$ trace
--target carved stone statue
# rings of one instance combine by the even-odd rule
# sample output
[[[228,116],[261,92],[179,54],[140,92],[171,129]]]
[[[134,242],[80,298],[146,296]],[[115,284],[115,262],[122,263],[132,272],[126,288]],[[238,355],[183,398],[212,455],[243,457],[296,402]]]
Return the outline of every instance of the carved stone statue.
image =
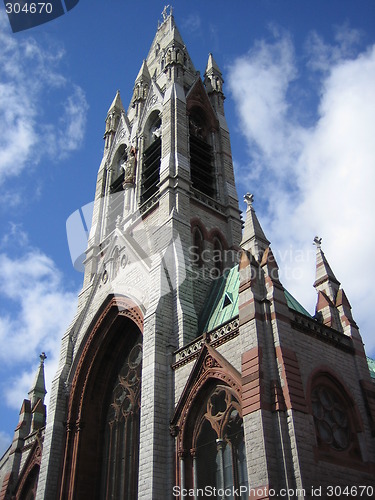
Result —
[[[134,184],[135,180],[136,162],[136,151],[134,147],[130,147],[128,153],[126,161],[121,165],[124,170],[125,174],[124,175],[124,184]]]

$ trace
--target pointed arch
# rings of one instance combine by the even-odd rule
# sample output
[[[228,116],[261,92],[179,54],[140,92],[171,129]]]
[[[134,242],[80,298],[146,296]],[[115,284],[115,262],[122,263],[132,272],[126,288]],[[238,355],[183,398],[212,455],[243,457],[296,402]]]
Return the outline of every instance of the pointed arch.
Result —
[[[203,266],[203,253],[205,249],[205,241],[207,241],[208,234],[206,229],[204,225],[200,219],[195,216],[191,221],[192,248],[192,262],[201,267]]]
[[[162,123],[161,113],[157,110],[153,110],[147,118],[143,131],[143,149],[140,185],[141,184],[140,198],[141,204],[145,202],[156,194],[158,193],[158,188],[160,177],[160,170],[162,143],[161,129]]]
[[[238,371],[217,351],[205,342],[178,403],[171,424],[171,432],[176,438],[176,472],[177,484],[189,489],[199,487],[224,485],[236,487],[247,484],[247,472],[242,415],[241,392],[241,377]],[[207,464],[213,464],[213,468],[208,471]]]
[[[14,496],[15,500],[34,500],[36,496],[42,452],[42,439],[40,433],[38,433],[30,451],[27,459],[19,476],[18,482],[15,489]]]
[[[314,454],[316,459],[356,468],[363,468],[364,465],[358,438],[358,434],[364,431],[363,423],[357,406],[350,392],[343,381],[330,367],[323,365],[314,370],[310,375],[307,385],[307,400],[308,410],[314,421],[316,446],[314,448]]]
[[[212,382],[216,383],[219,382],[224,384],[231,388],[239,402],[241,403],[241,394],[242,386],[240,373],[215,349],[206,342],[202,348],[201,352],[194,366],[177,405],[171,423],[171,428],[179,433],[178,446],[183,447],[184,434],[188,415],[199,393],[203,390],[205,386],[209,386]]]
[[[143,315],[139,307],[127,297],[112,296],[108,299],[94,319],[83,342],[71,371],[74,374],[68,399],[68,408],[65,449],[60,496],[61,499],[100,498],[103,464],[105,460],[105,429],[108,418],[108,412],[116,385],[116,379],[123,375],[124,364],[136,345],[142,345]],[[133,440],[131,444],[132,450],[125,450],[128,455],[138,457],[138,444]],[[135,498],[135,484],[129,499]],[[138,433],[136,421],[135,433]]]

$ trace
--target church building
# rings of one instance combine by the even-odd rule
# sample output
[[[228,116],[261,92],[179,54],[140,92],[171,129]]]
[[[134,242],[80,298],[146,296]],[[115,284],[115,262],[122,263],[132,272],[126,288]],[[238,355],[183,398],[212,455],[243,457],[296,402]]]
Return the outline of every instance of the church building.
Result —
[[[24,400],[12,444],[0,461],[0,500],[97,500],[268,499],[278,496],[290,499],[345,498],[374,498],[375,481],[375,370],[369,361],[347,297],[323,253],[321,239],[315,237],[317,309],[312,317],[280,282],[277,262],[255,212],[253,194],[245,195],[246,215],[242,221],[235,183],[229,132],[224,112],[224,78],[211,53],[203,77],[195,68],[170,10],[165,10],[148,54],[138,71],[129,108],[125,109],[118,91],[109,109],[105,123],[103,158],[98,171],[91,229],[84,255],[77,258],[76,266],[84,266],[84,279],[76,314],[62,340],[59,367],[52,384],[47,418],[45,409],[44,352],[28,399]]]

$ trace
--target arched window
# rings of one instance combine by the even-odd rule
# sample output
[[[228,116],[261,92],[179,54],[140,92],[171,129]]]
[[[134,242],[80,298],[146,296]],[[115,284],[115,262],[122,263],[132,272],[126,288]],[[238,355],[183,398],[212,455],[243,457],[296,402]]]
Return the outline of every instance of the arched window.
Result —
[[[204,113],[200,108],[194,107],[191,111],[189,119],[190,153],[190,167],[192,187],[213,198],[215,193],[214,174],[214,166],[213,149],[209,142],[209,133]]]
[[[192,460],[186,462],[188,468],[185,472],[187,483],[203,492],[208,491],[207,487],[219,489],[224,488],[232,491],[243,486],[246,492],[248,483],[243,425],[240,405],[231,389],[224,385],[216,385],[208,393],[195,420],[195,425],[192,431],[191,446]],[[246,499],[248,495],[244,494],[241,498]],[[231,495],[225,498],[233,498]],[[209,496],[213,499],[218,497]]]
[[[68,403],[65,452],[62,473],[60,499],[133,500],[137,498],[140,416],[139,412],[141,385],[142,336],[143,320],[142,311],[128,298],[117,296],[111,298],[103,307],[102,311],[91,326],[73,378]]]
[[[361,459],[361,455],[357,438],[358,426],[358,422],[353,401],[338,381],[332,377],[325,374],[321,374],[314,378],[310,394],[311,410],[314,420],[319,457],[340,460],[352,460],[357,461]]]
[[[127,157],[126,146],[125,144],[121,144],[114,155],[109,173],[109,181],[108,204],[106,228],[107,235],[115,229],[117,218],[123,215],[123,191],[124,171],[122,166],[125,162]]]
[[[112,390],[105,423],[104,436],[104,444],[101,489],[101,499],[132,500],[137,498],[139,432],[140,422],[140,397],[142,353],[142,344],[137,342],[125,359],[118,373]]]
[[[17,500],[34,500],[36,497],[36,492],[38,483],[39,471],[39,465],[35,465],[32,469],[27,478],[24,484],[20,493],[15,495]]]
[[[154,112],[149,119],[145,134],[145,149],[143,154],[142,165],[141,190],[141,203],[144,203],[158,192],[158,185],[160,178],[161,145],[161,119],[158,112]]]

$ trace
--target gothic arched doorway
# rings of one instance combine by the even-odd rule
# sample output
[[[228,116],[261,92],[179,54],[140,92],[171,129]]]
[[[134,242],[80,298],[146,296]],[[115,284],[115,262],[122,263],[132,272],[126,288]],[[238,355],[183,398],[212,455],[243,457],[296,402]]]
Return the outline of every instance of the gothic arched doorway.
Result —
[[[113,298],[94,324],[78,358],[69,398],[66,442],[60,499],[96,499],[105,500],[111,498],[132,500],[137,498],[139,440],[139,417],[141,382],[142,348],[142,314],[138,307],[124,299],[121,307],[118,298]]]

